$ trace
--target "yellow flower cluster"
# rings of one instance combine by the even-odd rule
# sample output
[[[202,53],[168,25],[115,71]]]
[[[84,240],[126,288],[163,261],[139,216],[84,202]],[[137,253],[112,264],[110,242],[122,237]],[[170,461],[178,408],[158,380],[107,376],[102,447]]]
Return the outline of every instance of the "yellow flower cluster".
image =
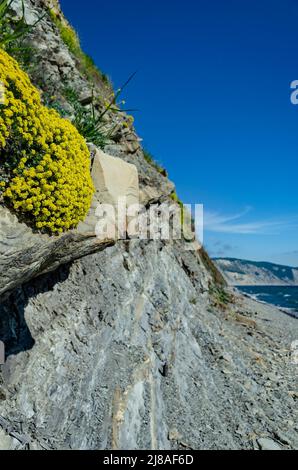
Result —
[[[46,229],[53,233],[61,232],[74,227],[84,218],[89,209],[94,189],[90,173],[89,153],[84,139],[70,122],[61,118],[57,112],[49,109],[42,105],[38,91],[31,83],[28,76],[20,69],[16,61],[0,48],[0,80],[5,86],[5,104],[0,106],[0,166],[1,158],[4,154],[16,162],[13,167],[10,181],[6,184],[0,182],[0,190],[16,211],[26,215],[38,229]]]

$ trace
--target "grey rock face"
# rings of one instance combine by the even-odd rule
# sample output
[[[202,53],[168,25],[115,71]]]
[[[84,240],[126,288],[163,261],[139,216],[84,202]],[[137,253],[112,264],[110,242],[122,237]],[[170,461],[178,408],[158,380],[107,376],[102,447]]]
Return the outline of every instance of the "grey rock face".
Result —
[[[100,240],[96,238],[93,226],[93,232],[74,230],[58,236],[51,236],[35,232],[24,223],[20,222],[6,207],[0,205],[0,261],[1,265],[0,284],[0,295],[16,287],[39,274],[54,270],[60,265],[94,252],[99,251],[115,243],[111,240]]]
[[[75,57],[69,51],[67,47],[60,38],[56,27],[52,22],[48,14],[48,8],[53,8],[59,12],[58,2],[52,2],[51,0],[24,0],[26,22],[31,25],[35,23],[40,17],[44,18],[35,26],[31,36],[31,43],[34,48],[34,57],[31,58],[36,64],[34,73],[36,82],[47,91],[52,92],[57,89],[56,84],[60,82],[60,86],[67,84],[78,90],[83,90],[86,86],[86,82],[81,75],[77,68]],[[14,0],[11,8],[18,17],[22,15],[22,0]]]
[[[5,342],[8,356],[0,376],[0,414],[10,425],[11,431],[25,439],[22,448],[83,449],[237,449],[254,447],[254,436],[271,435],[279,431],[290,436],[291,447],[298,446],[294,399],[288,392],[295,387],[295,370],[288,359],[283,338],[270,337],[274,332],[260,321],[256,329],[238,322],[235,312],[243,308],[243,314],[248,315],[249,304],[242,308],[238,299],[228,315],[215,308],[208,287],[212,279],[201,262],[199,253],[186,252],[179,243],[166,245],[161,242],[121,242],[103,252],[92,255],[28,283],[11,294],[0,306],[0,336]],[[277,371],[267,384],[266,371]],[[289,318],[289,327],[293,330],[296,320]]]

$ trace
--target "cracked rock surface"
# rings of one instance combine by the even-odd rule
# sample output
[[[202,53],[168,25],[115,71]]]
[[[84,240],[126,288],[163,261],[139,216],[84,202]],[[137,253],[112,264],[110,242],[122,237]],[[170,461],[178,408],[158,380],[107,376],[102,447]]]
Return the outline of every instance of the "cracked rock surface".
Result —
[[[130,241],[120,243],[100,253],[96,253],[28,283],[14,292],[2,303],[0,311],[1,325],[0,333],[8,348],[8,360],[1,370],[0,395],[0,414],[7,422],[19,447],[62,449],[235,449],[267,447],[272,440],[281,448],[297,448],[297,367],[289,361],[289,343],[297,332],[297,320],[285,316],[283,324],[278,322],[282,313],[238,296],[225,313],[213,304],[208,288],[210,277],[197,254],[185,252],[179,244],[171,245],[155,242]],[[195,275],[191,280],[183,266]],[[289,335],[280,336],[278,326]]]

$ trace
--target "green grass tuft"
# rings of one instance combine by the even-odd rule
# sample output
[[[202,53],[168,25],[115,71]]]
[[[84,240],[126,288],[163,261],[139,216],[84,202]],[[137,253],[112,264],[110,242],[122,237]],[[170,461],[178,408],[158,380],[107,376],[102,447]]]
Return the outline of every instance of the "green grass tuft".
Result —
[[[143,150],[144,157],[147,162],[148,163],[154,168],[158,171],[158,173],[162,174],[162,175],[167,177],[167,171],[159,164],[158,164],[154,158],[151,153],[146,150]]]
[[[234,299],[233,296],[222,287],[218,286],[212,286],[210,289],[210,293],[213,299],[213,304],[214,306],[219,307],[225,311],[229,304],[233,303]]]
[[[215,285],[223,287],[225,287],[227,284],[223,276],[218,269],[215,264],[211,259],[206,251],[203,246],[202,246],[199,252],[199,255],[201,260],[205,267],[209,272],[212,276],[213,281]]]

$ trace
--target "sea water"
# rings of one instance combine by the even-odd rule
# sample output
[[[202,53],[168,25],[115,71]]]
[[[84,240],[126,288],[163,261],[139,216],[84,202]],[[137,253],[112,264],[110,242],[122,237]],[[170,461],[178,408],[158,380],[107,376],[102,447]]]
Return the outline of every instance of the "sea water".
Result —
[[[259,301],[267,303],[274,305],[291,313],[298,318],[298,286],[236,286],[241,292],[245,293]]]

